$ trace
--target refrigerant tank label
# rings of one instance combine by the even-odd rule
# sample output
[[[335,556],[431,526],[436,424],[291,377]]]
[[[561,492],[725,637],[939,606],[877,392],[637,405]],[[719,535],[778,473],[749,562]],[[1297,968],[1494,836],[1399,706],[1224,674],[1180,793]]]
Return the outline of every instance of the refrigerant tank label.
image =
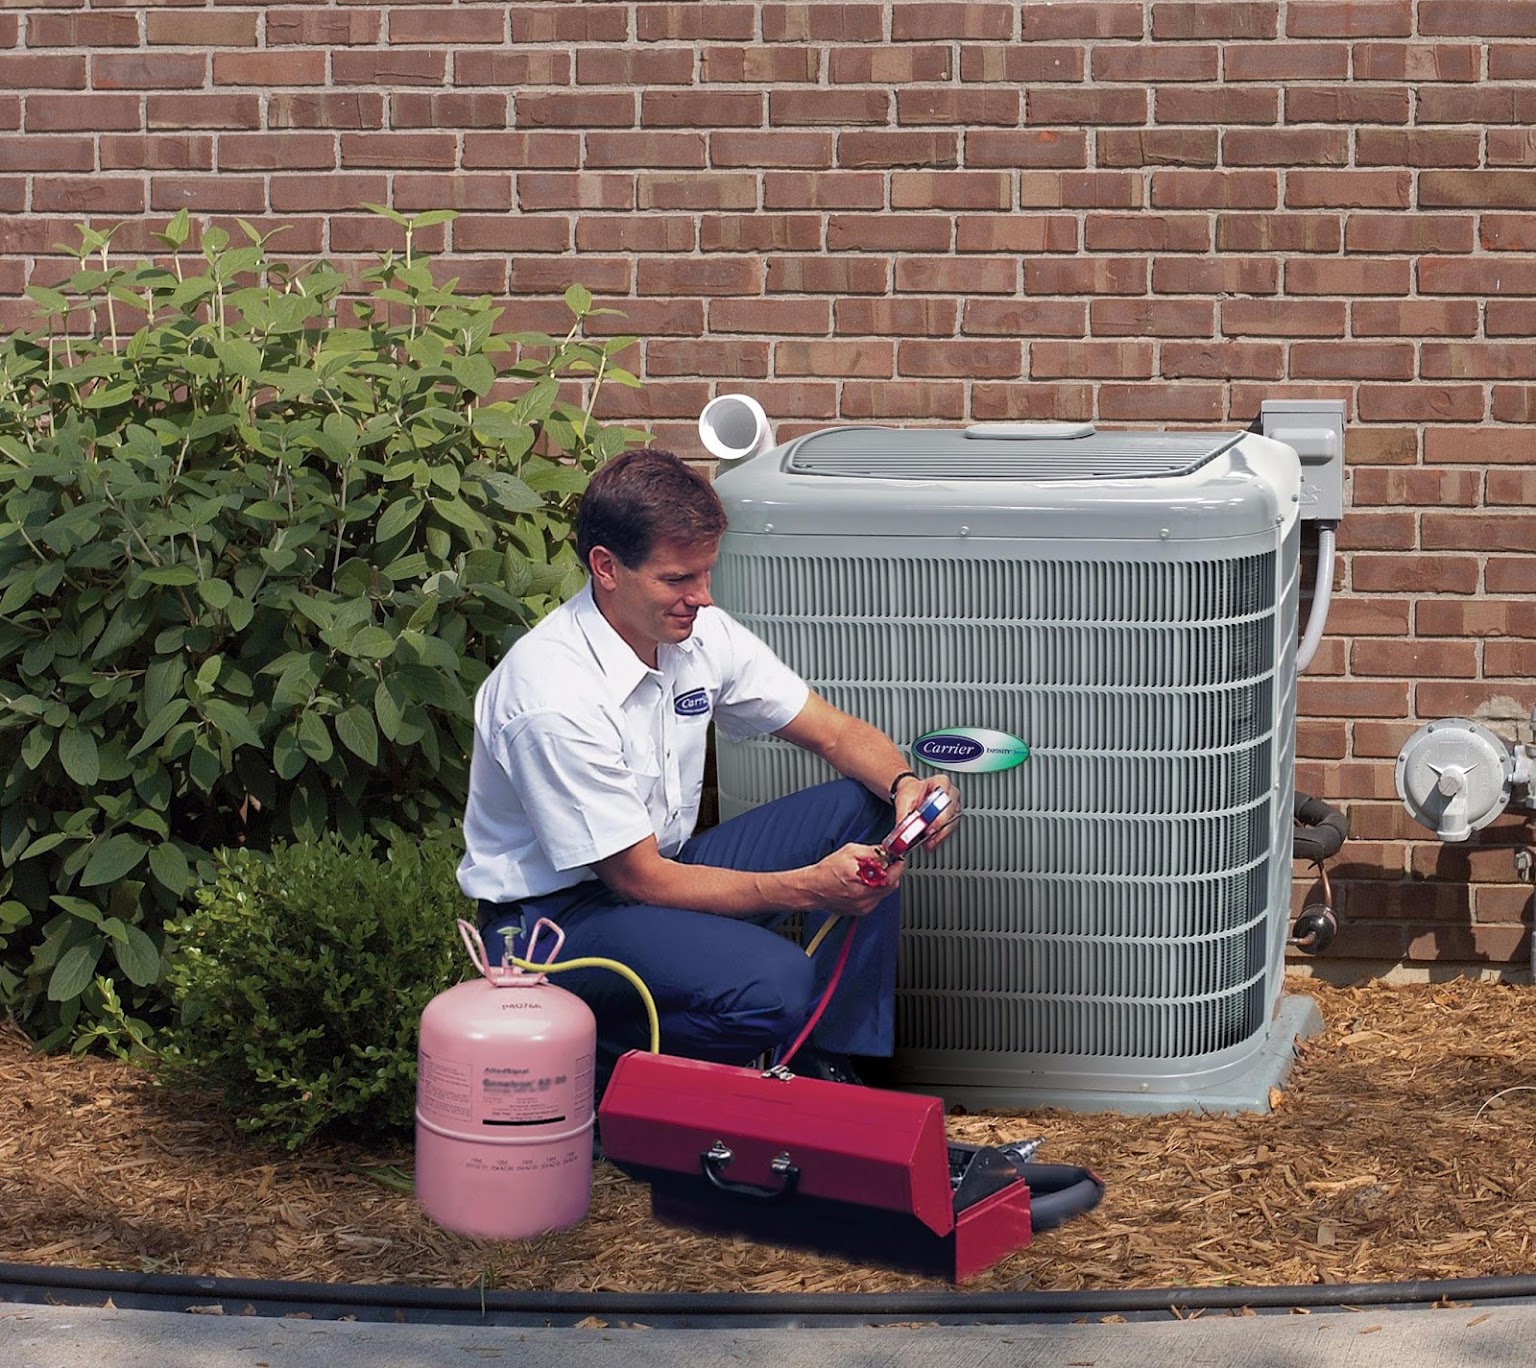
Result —
[[[989,729],[960,727],[931,731],[922,735],[912,744],[912,755],[937,768],[962,772],[994,772],[1012,768],[1022,763],[1030,754],[1029,745],[1013,735]]]

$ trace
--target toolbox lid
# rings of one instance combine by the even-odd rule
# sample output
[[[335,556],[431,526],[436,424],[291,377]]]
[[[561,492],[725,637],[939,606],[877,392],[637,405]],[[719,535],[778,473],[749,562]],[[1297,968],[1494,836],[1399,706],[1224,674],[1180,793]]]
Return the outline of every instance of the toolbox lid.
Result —
[[[938,1235],[946,1235],[956,1226],[942,1103],[937,1098],[834,1083],[809,1078],[766,1075],[757,1070],[634,1051],[619,1058],[599,1111],[604,1156],[619,1166],[658,1169],[758,1191],[752,1195],[820,1198],[909,1213]]]

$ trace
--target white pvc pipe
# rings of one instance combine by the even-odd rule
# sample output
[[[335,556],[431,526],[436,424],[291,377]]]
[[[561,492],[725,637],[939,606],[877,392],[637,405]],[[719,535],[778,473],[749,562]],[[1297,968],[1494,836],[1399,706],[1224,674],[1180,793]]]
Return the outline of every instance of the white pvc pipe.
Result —
[[[760,454],[774,446],[773,429],[761,405],[750,396],[739,394],[720,395],[706,405],[699,417],[698,424],[701,440],[706,450],[719,460],[733,461]]]
[[[1306,669],[1314,657],[1323,633],[1331,600],[1336,548],[1335,525],[1326,523],[1319,526],[1318,562],[1311,607],[1305,633],[1298,648],[1296,667],[1298,674]]]

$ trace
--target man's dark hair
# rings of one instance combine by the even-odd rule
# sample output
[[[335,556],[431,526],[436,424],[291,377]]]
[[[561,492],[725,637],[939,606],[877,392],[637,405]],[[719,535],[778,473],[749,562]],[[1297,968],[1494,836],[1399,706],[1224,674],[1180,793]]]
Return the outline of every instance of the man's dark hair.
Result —
[[[691,545],[718,540],[726,528],[726,514],[709,480],[671,453],[651,447],[620,453],[597,470],[581,500],[576,523],[576,549],[583,565],[589,568],[592,548],[603,545],[631,570],[643,563],[659,540]]]

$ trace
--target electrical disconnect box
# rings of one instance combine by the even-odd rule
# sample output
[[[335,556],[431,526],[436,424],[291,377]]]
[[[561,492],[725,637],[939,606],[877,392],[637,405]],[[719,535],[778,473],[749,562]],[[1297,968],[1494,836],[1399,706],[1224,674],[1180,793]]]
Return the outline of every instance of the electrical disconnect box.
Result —
[[[1299,512],[1303,519],[1327,522],[1341,521],[1344,505],[1344,458],[1343,443],[1345,403],[1341,400],[1302,400],[1265,400],[1261,406],[1261,434],[1291,447],[1301,460],[1302,477]]]

